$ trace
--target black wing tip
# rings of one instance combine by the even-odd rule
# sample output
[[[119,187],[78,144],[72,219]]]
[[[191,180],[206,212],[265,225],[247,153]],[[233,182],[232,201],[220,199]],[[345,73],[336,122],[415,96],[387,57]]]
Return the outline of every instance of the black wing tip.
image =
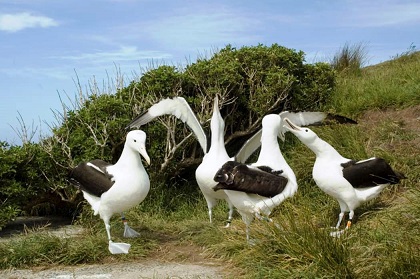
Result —
[[[328,113],[326,119],[324,120],[342,124],[358,124],[358,122],[357,121],[342,115]]]
[[[70,177],[65,180],[77,188],[80,189],[82,185],[75,179],[71,177]]]
[[[321,121],[315,122],[307,126],[318,126],[334,124],[357,124],[359,123],[355,120],[348,117],[337,114],[329,113],[320,111],[316,111],[296,110],[290,110],[287,112],[294,113],[295,113],[316,112],[325,114],[325,118]]]
[[[407,175],[406,177],[405,174],[401,172],[397,171],[394,171],[396,176],[399,180],[403,179],[407,179]]]
[[[146,114],[148,113],[148,110],[145,111],[134,118],[125,128],[126,131],[128,131],[133,128],[137,128],[142,125],[137,125],[136,122],[137,121]]]

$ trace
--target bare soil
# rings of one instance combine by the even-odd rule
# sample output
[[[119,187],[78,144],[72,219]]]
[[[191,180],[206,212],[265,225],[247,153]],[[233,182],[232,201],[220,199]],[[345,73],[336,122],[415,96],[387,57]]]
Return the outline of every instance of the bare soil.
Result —
[[[414,148],[415,156],[420,148],[420,105],[416,105],[405,109],[393,110],[395,109],[377,110],[373,110],[365,112],[358,121],[359,125],[368,129],[372,129],[372,127],[377,127],[384,123],[393,123],[395,127],[394,131],[397,131],[388,135],[391,139],[386,148],[397,151],[402,148],[410,147]],[[408,141],[405,139],[402,141],[398,140],[398,128],[403,132],[407,132],[413,135],[412,139]],[[373,142],[372,146],[375,146]]]

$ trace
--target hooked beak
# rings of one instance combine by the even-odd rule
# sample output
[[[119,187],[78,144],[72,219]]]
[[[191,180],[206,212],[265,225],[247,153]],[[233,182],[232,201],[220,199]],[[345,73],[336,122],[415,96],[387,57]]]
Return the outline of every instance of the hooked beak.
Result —
[[[225,182],[227,179],[227,175],[225,174],[216,173],[215,178],[214,176],[214,181],[217,182]]]
[[[288,118],[285,118],[284,121],[288,124],[283,126],[290,131],[300,131],[300,127],[299,127],[291,122]]]
[[[139,152],[141,155],[146,161],[149,166],[150,164],[150,158],[147,152],[146,152],[145,148],[142,147]]]

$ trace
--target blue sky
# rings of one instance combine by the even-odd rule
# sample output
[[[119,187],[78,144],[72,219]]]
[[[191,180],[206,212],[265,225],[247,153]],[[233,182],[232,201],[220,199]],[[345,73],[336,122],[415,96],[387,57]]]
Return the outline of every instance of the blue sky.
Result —
[[[12,127],[19,130],[19,112],[27,126],[38,126],[37,134],[49,135],[49,128],[45,123],[56,122],[52,110],[61,111],[60,95],[65,102],[69,102],[66,96],[74,98],[78,91],[75,81],[79,81],[83,89],[95,78],[100,84],[116,77],[119,71],[127,83],[153,64],[183,65],[188,61],[194,62],[197,56],[209,55],[228,44],[238,47],[261,44],[270,45],[274,43],[305,52],[307,63],[330,59],[336,51],[346,43],[364,43],[367,47],[369,64],[379,63],[405,51],[413,44],[420,44],[420,0],[353,0],[323,1],[319,0],[259,1],[216,0],[211,1],[133,0],[61,0],[18,0],[8,1],[0,0],[0,140],[15,144],[22,143]]]

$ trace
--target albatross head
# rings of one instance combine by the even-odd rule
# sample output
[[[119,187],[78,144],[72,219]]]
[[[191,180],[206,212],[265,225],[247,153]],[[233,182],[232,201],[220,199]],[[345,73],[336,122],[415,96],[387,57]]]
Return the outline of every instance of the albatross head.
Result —
[[[264,131],[268,131],[268,130],[280,135],[280,132],[281,118],[279,115],[275,114],[271,114],[264,116],[264,117],[262,121],[262,126]]]
[[[284,123],[287,123],[283,127],[287,130],[294,134],[297,138],[298,137],[301,142],[305,144],[309,144],[313,142],[318,136],[310,129],[305,127],[305,128],[300,127],[295,124],[288,119],[289,118],[284,118]]]
[[[146,134],[144,131],[140,130],[133,130],[128,133],[126,139],[126,144],[127,146],[141,154],[148,164],[150,165],[150,159],[146,150],[145,146],[146,138]]]

